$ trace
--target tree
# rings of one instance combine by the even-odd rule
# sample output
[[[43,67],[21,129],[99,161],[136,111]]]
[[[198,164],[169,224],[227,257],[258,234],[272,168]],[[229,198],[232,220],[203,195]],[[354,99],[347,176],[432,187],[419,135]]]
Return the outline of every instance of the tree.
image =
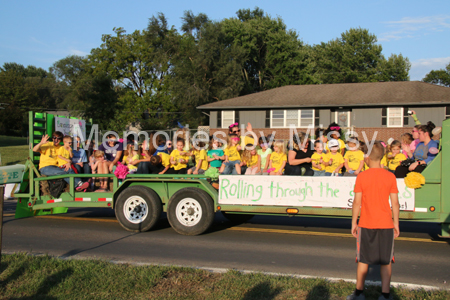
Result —
[[[430,71],[422,80],[422,81],[430,83],[447,87],[450,87],[450,62],[446,67],[445,69],[435,70]]]
[[[410,63],[408,58],[402,56],[402,54],[397,55],[393,53],[387,60],[383,58],[380,64],[379,81],[409,81],[409,71],[411,67],[411,63]]]
[[[315,47],[316,75],[322,83],[344,83],[367,82],[378,81],[378,73],[379,65],[383,59],[382,53],[382,46],[377,44],[377,38],[366,29],[357,28],[353,28],[341,34],[341,38],[336,39],[326,43],[323,42]]]
[[[89,59],[90,65],[92,66],[94,75],[101,74],[106,74],[116,82],[117,87],[121,89],[122,93],[119,97],[119,102],[123,105],[123,110],[119,112],[116,121],[118,125],[125,126],[129,123],[139,121],[145,113],[150,113],[151,118],[149,118],[147,124],[155,128],[160,128],[165,126],[158,117],[157,113],[162,113],[167,107],[171,107],[170,103],[166,103],[168,97],[161,97],[165,92],[163,88],[168,70],[168,65],[163,63],[157,58],[158,50],[147,41],[150,37],[146,32],[137,30],[130,34],[126,34],[126,31],[122,28],[114,28],[115,36],[111,35],[103,35],[102,40],[102,45],[98,48],[92,49]],[[158,34],[153,36],[159,38]]]
[[[56,108],[56,102],[51,92],[54,85],[54,79],[49,73],[42,69],[34,66],[25,66],[15,63],[5,63],[0,69],[0,103],[6,103],[5,109],[0,110],[0,134],[10,134],[19,135],[26,131],[28,120],[27,110],[42,111],[49,109]]]
[[[256,7],[253,11],[249,10],[239,10],[236,18],[225,19],[221,22],[228,38],[232,41],[233,44],[244,49],[246,53],[246,60],[243,65],[242,70],[242,76],[245,85],[241,95],[252,93],[290,84],[304,84],[317,83],[316,79],[309,75],[311,71],[309,63],[310,59],[310,49],[299,40],[296,32],[292,30],[287,30],[286,26],[281,18],[272,18],[268,15],[264,15],[264,11]]]
[[[99,72],[95,74],[89,64],[89,61],[84,57],[72,55],[55,62],[49,70],[57,80],[57,88],[53,89],[54,98],[61,98],[61,106],[70,111],[70,114],[87,120],[92,118],[95,123],[99,125],[101,129],[123,129],[118,127],[114,121],[115,116],[117,112],[121,108],[118,102],[118,93],[115,89],[112,79],[107,74]]]
[[[243,87],[242,74],[241,72],[245,57],[245,53],[242,48],[236,45],[232,44],[223,29],[223,25],[218,22],[208,22],[203,24],[199,31],[193,36],[188,33],[182,36],[180,42],[177,53],[172,59],[171,88],[171,92],[178,109],[183,112],[182,121],[187,122],[192,126],[200,125],[204,116],[196,108],[197,106],[208,103],[238,96]]]

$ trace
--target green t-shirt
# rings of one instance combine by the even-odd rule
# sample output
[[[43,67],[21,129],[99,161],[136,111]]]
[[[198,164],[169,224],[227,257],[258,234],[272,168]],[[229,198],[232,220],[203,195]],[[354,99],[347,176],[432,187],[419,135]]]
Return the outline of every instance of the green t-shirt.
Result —
[[[264,151],[263,153],[262,149],[257,150],[257,154],[260,155],[261,159],[261,170],[263,170],[266,165],[267,156],[271,154],[272,152],[273,151],[269,148]]]
[[[224,154],[223,150],[219,149],[212,149],[207,152],[207,156],[211,158],[213,158],[213,154],[215,154],[220,157],[224,155]],[[210,162],[211,167],[213,167],[220,168],[222,164],[222,161],[220,160],[214,160]]]

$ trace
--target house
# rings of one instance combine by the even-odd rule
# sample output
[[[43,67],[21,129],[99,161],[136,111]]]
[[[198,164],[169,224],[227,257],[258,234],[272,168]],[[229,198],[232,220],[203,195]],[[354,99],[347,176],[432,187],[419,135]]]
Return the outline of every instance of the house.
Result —
[[[377,138],[385,141],[391,137],[398,139],[402,133],[411,131],[411,127],[415,125],[414,120],[408,114],[408,110],[415,110],[420,121],[425,125],[428,120],[441,127],[442,121],[450,116],[450,88],[417,81],[395,82],[354,83],[338,84],[308,85],[292,85],[211,103],[197,107],[209,115],[210,133],[220,130],[226,130],[230,124],[237,122],[242,125],[250,122],[257,133],[262,132],[266,135],[276,131],[276,138],[283,139],[289,138],[289,125],[294,125],[298,131],[306,131],[309,126],[320,127],[327,127],[331,122],[335,122],[344,128],[353,130],[360,138],[363,131],[370,140],[377,131]]]

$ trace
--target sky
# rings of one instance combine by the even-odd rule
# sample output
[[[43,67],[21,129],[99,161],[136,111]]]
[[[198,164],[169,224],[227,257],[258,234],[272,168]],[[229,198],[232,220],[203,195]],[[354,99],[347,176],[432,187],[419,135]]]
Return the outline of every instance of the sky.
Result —
[[[113,34],[113,27],[122,27],[129,33],[146,28],[150,17],[162,11],[170,24],[180,31],[181,21],[184,11],[190,10],[195,14],[204,13],[212,20],[220,21],[225,18],[236,17],[236,10],[259,7],[272,17],[281,17],[289,29],[295,30],[304,43],[312,45],[338,38],[342,33],[351,28],[365,28],[378,37],[378,43],[382,45],[384,54],[387,58],[392,54],[401,54],[409,59],[412,65],[410,72],[410,80],[421,80],[429,71],[444,68],[450,61],[450,1],[386,0],[359,1],[351,0],[328,0],[306,1],[297,0],[283,1],[239,1],[235,0],[219,1],[153,1],[136,0],[132,1],[104,0],[50,1],[0,0],[0,67],[6,62],[15,62],[25,66],[33,65],[47,70],[54,62],[70,55],[88,55],[92,48],[100,47],[102,34]]]

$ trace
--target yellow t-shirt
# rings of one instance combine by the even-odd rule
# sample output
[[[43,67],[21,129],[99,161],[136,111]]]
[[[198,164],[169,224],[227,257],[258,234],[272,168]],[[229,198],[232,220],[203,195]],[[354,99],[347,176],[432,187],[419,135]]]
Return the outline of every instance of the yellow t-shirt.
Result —
[[[57,152],[62,146],[59,145],[55,146],[53,142],[47,142],[47,143],[41,146],[39,152],[41,153],[39,165],[39,169],[43,168],[47,166],[58,166],[57,156]]]
[[[348,161],[348,165],[350,169],[355,171],[359,168],[361,161],[364,161],[364,153],[360,150],[358,150],[354,151],[350,150],[346,152],[344,156],[344,159]],[[364,167],[360,169],[362,170],[365,168]]]
[[[381,162],[381,163],[384,167],[388,167],[390,170],[395,171],[398,166],[400,165],[401,161],[405,160],[407,159],[405,155],[401,153],[399,153],[394,157],[390,159],[387,159],[387,156],[393,155],[392,154],[390,151],[388,154],[384,156]]]
[[[173,166],[174,170],[179,170],[185,168],[187,168],[187,164],[185,162],[184,164],[179,162],[182,158],[183,159],[187,162],[189,160],[189,156],[187,155],[181,155],[179,151],[176,149],[171,152],[170,157],[172,157],[177,163]]]
[[[202,149],[203,150],[193,150],[193,154],[195,155],[195,161],[196,167],[198,166],[198,162],[201,160],[203,160],[199,169],[206,170],[208,169],[208,164],[206,150]]]
[[[71,156],[72,149],[68,150],[61,146],[57,151],[57,155],[58,155],[70,160],[70,156]],[[57,159],[58,163],[59,168],[60,167],[68,163],[68,162],[58,157]]]
[[[270,159],[272,162],[271,168],[275,168],[274,172],[278,172],[280,169],[283,163],[287,161],[287,155],[284,153],[282,153],[272,152]],[[284,170],[285,169],[281,170],[284,171]]]
[[[161,162],[164,167],[165,167],[169,166],[169,168],[171,164],[170,163],[170,155],[166,153],[162,152],[160,152],[156,155],[159,155],[161,158]]]
[[[252,167],[257,165],[259,156],[257,153],[256,155],[252,155],[250,158],[250,159],[247,163],[247,167]]]
[[[337,139],[337,140],[339,144],[339,150],[340,150],[346,147],[344,141],[340,139]],[[328,146],[328,143],[327,143],[325,148],[328,154],[330,151],[330,150]]]
[[[324,171],[325,169],[325,164],[320,164],[320,158],[322,158],[324,162],[325,160],[325,155],[327,155],[323,153],[319,154],[316,151],[311,157],[313,163],[321,166],[321,169],[318,169],[314,167],[312,167],[313,170],[318,171]]]
[[[326,154],[323,160],[324,160],[326,166],[325,171],[329,173],[331,173],[335,172],[336,168],[340,165],[344,163],[344,159],[343,156],[339,153],[334,154],[334,155],[330,152]],[[332,164],[330,167],[328,164],[329,160],[332,159]],[[342,167],[339,171],[339,173],[342,173]]]
[[[237,146],[229,146],[231,147],[227,147],[224,151],[224,154],[227,155],[229,161],[236,161],[241,159],[239,152],[236,147]]]
[[[128,156],[124,156],[122,159],[122,163],[125,165],[127,165],[129,170],[132,170],[137,169],[137,166],[133,165],[128,163]],[[140,159],[140,155],[134,155],[133,157],[132,155],[131,162],[135,160],[139,160]]]

